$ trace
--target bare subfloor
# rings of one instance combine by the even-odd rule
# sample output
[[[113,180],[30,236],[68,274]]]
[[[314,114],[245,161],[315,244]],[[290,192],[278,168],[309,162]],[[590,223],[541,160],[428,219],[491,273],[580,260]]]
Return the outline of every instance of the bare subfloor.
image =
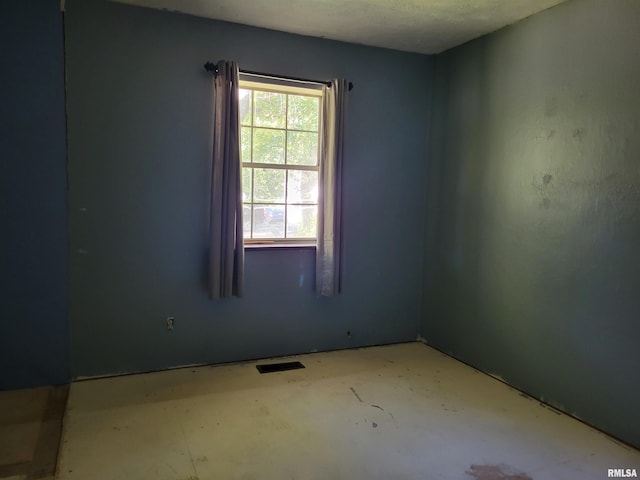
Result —
[[[60,480],[91,480],[158,479],[185,480],[381,479],[520,480],[606,479],[609,468],[640,468],[640,453],[573,419],[545,407],[505,385],[422,344],[408,344],[296,356],[286,360],[303,362],[305,369],[259,374],[255,367],[256,363],[274,363],[280,360],[213,367],[203,367],[73,383],[70,393],[57,476]]]
[[[68,386],[61,387],[48,387],[0,392],[0,478],[15,480],[51,480],[55,471],[64,411],[68,393]]]

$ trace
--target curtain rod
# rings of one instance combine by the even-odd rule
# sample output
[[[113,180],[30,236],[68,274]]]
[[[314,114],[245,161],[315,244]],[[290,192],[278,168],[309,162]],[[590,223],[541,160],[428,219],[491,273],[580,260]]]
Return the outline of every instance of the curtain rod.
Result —
[[[240,74],[245,74],[268,77],[272,78],[312,83],[323,84],[331,87],[331,81],[322,81],[303,78],[285,76],[281,76],[272,74],[253,71],[244,70],[240,70]],[[218,74],[218,69],[216,65],[212,62],[206,62],[204,66],[205,70],[214,74],[214,76]],[[348,89],[350,92],[353,88],[353,83],[349,81],[348,85]]]

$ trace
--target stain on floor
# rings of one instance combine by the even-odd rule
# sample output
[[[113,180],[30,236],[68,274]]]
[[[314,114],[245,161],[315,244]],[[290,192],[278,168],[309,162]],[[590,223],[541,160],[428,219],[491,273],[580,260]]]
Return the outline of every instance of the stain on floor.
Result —
[[[501,464],[499,465],[471,465],[469,470],[464,472],[478,480],[534,480],[529,475],[505,464]]]

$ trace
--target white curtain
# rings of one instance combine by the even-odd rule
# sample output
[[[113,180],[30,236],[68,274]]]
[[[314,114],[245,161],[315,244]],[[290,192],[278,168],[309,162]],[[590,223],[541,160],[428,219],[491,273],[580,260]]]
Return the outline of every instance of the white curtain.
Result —
[[[209,291],[211,298],[216,299],[234,296],[242,296],[243,288],[244,255],[242,227],[241,169],[239,139],[239,102],[238,98],[239,68],[235,62],[220,61],[217,65],[217,75],[215,79],[215,102],[210,219]]]
[[[334,296],[341,292],[342,211],[342,182],[343,158],[348,82],[344,80],[333,79],[330,86],[324,87],[321,132],[321,156],[319,180],[320,188],[320,195],[318,209],[318,232],[316,254],[316,293],[323,296]]]

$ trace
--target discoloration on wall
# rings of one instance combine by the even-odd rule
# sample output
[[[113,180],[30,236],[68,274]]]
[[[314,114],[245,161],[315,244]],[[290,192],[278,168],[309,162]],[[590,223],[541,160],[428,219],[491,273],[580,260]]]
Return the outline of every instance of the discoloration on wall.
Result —
[[[587,133],[586,129],[582,127],[581,127],[574,130],[572,136],[573,134],[573,137],[580,141],[582,141],[586,135]]]
[[[546,100],[545,112],[544,113],[546,117],[551,117],[555,116],[558,110],[558,102],[556,97],[551,97]]]

